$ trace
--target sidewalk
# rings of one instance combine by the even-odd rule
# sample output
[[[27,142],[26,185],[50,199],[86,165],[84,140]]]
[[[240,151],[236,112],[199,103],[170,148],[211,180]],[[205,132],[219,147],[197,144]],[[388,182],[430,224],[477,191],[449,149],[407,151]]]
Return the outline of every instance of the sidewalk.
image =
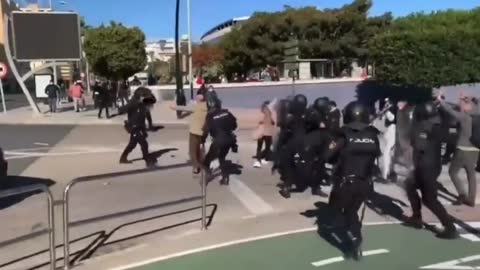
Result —
[[[126,119],[126,115],[117,115],[117,109],[110,110],[110,115],[115,117],[108,119],[98,119],[98,110],[93,108],[93,105],[87,103],[89,110],[78,113],[74,112],[72,103],[67,104],[63,104],[58,107],[59,112],[54,114],[50,113],[47,105],[39,104],[38,105],[43,114],[35,115],[30,107],[22,107],[8,111],[7,114],[0,114],[0,124],[15,125],[122,125]],[[170,109],[167,102],[163,103],[157,103],[152,110],[152,116],[154,124],[158,125],[178,127],[188,127],[190,116],[187,116],[182,119],[177,119],[175,111]],[[249,109],[231,109],[232,113],[236,116],[238,120],[239,128],[244,129],[251,129],[256,126],[257,110]]]

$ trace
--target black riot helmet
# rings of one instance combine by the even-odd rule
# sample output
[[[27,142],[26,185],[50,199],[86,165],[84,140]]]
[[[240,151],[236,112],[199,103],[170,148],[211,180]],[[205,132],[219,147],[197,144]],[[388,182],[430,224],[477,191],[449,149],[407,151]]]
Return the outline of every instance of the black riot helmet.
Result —
[[[435,103],[431,101],[429,101],[422,104],[415,106],[413,114],[414,120],[419,121],[427,120],[434,117],[438,115],[438,109]]]
[[[302,109],[302,110],[306,109],[308,104],[308,101],[305,95],[299,94],[294,97],[293,101],[295,105],[298,109]]]
[[[151,105],[155,104],[157,100],[150,89],[145,87],[140,87],[136,89],[133,95],[133,99],[138,101],[142,102],[147,105]]]
[[[329,109],[330,100],[326,97],[320,97],[322,98],[318,98],[314,101],[313,108],[319,112],[319,113],[324,114],[328,113]]]
[[[278,108],[278,112],[281,113],[288,113],[291,109],[291,101],[287,99],[283,99],[279,101]]]
[[[308,108],[305,115],[305,123],[307,131],[310,131],[318,129],[320,127],[320,123],[322,120],[322,116],[320,112],[313,107],[315,106],[312,106]]]
[[[369,111],[367,106],[362,103],[358,101],[353,101],[346,106],[343,112],[344,119],[344,123],[347,124],[354,122],[358,122],[366,124],[370,124],[370,116]]]

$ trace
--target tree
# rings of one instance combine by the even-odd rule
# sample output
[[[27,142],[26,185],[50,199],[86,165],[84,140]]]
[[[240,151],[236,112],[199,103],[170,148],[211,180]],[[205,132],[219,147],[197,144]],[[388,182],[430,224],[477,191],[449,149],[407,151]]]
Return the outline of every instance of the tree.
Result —
[[[393,25],[391,31],[379,35],[373,39],[370,45],[372,58],[375,62],[376,79],[383,84],[404,87],[436,88],[443,86],[480,82],[480,30],[480,8],[469,11],[458,11],[452,10],[428,14],[415,14],[396,20]]]
[[[284,43],[290,40],[299,40],[301,58],[324,58],[336,61],[336,72],[339,73],[355,59],[364,62],[369,58],[368,47],[368,41],[376,35],[388,29],[393,18],[390,13],[375,17],[368,17],[368,12],[372,5],[371,0],[356,0],[351,3],[340,8],[320,10],[315,7],[306,7],[298,9],[287,7],[283,11],[272,13],[263,12],[254,14],[246,23],[241,26],[241,30],[235,30],[225,37],[221,45],[225,53],[224,67],[228,73],[237,72],[242,73],[251,69],[262,69],[269,65],[274,66],[281,64],[284,58]]]
[[[86,29],[84,49],[93,72],[103,77],[114,80],[125,79],[132,76],[136,73],[143,70],[147,64],[147,59],[145,49],[145,35],[138,27],[128,28],[119,23],[111,22],[109,26],[101,26],[97,28]]]
[[[220,64],[224,58],[223,51],[220,47],[206,44],[203,44],[198,46],[194,46],[192,51],[193,59],[193,66],[195,69],[199,69],[211,67]]]

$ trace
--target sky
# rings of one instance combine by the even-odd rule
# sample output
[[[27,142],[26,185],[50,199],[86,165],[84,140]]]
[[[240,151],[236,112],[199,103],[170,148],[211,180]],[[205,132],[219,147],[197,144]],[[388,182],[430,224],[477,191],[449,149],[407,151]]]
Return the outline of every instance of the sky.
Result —
[[[175,0],[53,0],[55,9],[64,10],[73,10],[85,17],[88,24],[95,26],[114,20],[129,26],[139,26],[145,33],[148,41],[152,41],[174,37],[175,7]],[[283,9],[285,4],[293,7],[314,6],[321,8],[339,7],[352,1],[349,0],[190,0],[192,8],[192,34],[194,40],[199,40],[203,34],[218,24],[235,17],[249,16],[256,11],[275,11]],[[469,9],[480,6],[480,0],[373,0],[373,7],[369,15],[378,15],[390,11],[396,16],[403,16],[413,12],[439,10],[452,8],[457,9]],[[181,0],[181,34],[187,34],[186,0]],[[40,0],[40,2],[48,2],[48,0]]]

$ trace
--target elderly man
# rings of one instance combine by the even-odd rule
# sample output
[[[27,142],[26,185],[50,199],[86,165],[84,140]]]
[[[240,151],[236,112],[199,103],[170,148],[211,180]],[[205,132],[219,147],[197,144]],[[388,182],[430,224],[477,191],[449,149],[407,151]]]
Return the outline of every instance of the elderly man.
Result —
[[[476,113],[472,98],[467,96],[461,95],[459,103],[460,108],[460,112],[453,110],[450,105],[445,103],[442,97],[443,96],[440,92],[439,98],[440,104],[442,109],[457,120],[459,124],[457,144],[455,153],[449,169],[449,174],[456,188],[459,195],[458,201],[454,204],[458,205],[465,204],[474,208],[476,200],[476,192],[477,186],[475,169],[479,153],[479,149],[474,146],[470,140],[472,133],[472,115]],[[468,182],[468,197],[463,184],[459,177],[459,173],[462,168],[466,170]]]

